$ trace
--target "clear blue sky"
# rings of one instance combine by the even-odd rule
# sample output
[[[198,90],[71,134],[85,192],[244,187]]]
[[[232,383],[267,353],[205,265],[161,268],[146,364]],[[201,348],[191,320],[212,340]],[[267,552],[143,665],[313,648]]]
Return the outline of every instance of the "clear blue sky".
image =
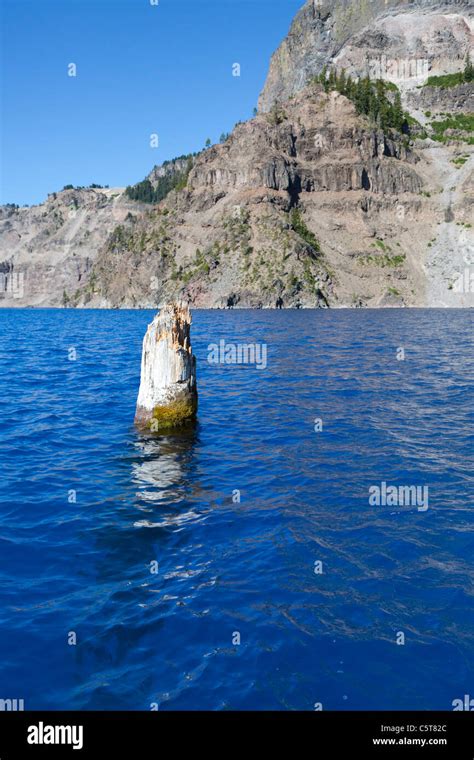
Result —
[[[266,77],[270,56],[287,32],[291,21],[304,0],[160,0],[156,7],[147,0],[2,0],[2,140],[1,203],[36,204],[66,184],[85,185],[95,182],[120,187],[140,180],[158,163],[184,153],[200,150],[209,136],[214,143],[238,121],[250,118]],[[159,149],[150,148],[151,133],[159,134]],[[77,77],[67,76],[69,63],[77,64]],[[232,64],[241,64],[241,77],[232,77]]]

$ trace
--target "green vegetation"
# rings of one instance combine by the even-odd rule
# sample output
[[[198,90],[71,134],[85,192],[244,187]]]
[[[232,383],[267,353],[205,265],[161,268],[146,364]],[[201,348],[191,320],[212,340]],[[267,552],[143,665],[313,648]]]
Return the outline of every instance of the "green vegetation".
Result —
[[[142,230],[140,234],[135,234],[133,230],[121,224],[114,228],[109,238],[107,247],[110,252],[114,254],[129,251],[137,253],[143,252],[146,241],[145,234]]]
[[[469,51],[466,56],[465,62],[464,75],[464,82],[470,82],[474,80],[474,68],[471,61]]]
[[[97,292],[96,288],[97,284],[97,276],[95,271],[92,271],[85,289],[88,294],[92,296]],[[78,292],[77,290],[74,297],[77,302],[78,299]]]
[[[408,116],[403,110],[401,103],[401,97],[397,87],[393,84],[380,79],[372,81],[369,76],[354,81],[350,76],[346,76],[344,68],[339,75],[333,68],[328,74],[326,67],[323,67],[321,74],[310,81],[314,83],[323,85],[325,92],[336,91],[344,95],[353,102],[359,115],[367,115],[371,121],[385,131],[391,129],[404,133],[409,133],[409,123]],[[387,96],[387,92],[393,93],[392,99]]]
[[[395,296],[400,296],[400,292],[394,287],[389,287],[388,290],[388,294]]]
[[[186,285],[191,281],[203,275],[207,277],[211,274],[211,270],[215,269],[220,265],[222,256],[228,254],[230,250],[229,246],[216,241],[204,251],[202,251],[197,247],[194,258],[185,262],[177,267],[173,258],[171,261],[172,270],[170,276],[171,280]]]
[[[282,107],[280,103],[276,102],[271,109],[267,115],[267,119],[272,126],[277,126],[284,122],[288,118],[286,113]]]
[[[171,171],[158,179],[156,187],[154,187],[148,178],[133,186],[128,186],[125,191],[127,196],[132,200],[147,203],[156,204],[163,200],[172,190],[180,191],[186,187],[189,175],[194,163],[193,160],[195,154],[188,154],[172,161],[182,161],[187,159],[186,167],[182,170]],[[167,161],[162,166],[166,167],[174,162]]]
[[[398,254],[392,255],[389,253],[385,253],[382,255],[365,255],[359,259],[360,263],[364,265],[375,265],[384,268],[388,267],[391,268],[395,268],[401,265],[405,262],[406,256],[405,254]]]
[[[200,272],[207,275],[210,271],[210,267],[206,259],[205,255],[201,252],[199,248],[196,251],[195,266],[196,272]]]
[[[71,184],[66,185],[63,187],[63,191],[69,190],[73,190],[96,189],[108,189],[110,185],[102,185],[95,183],[93,183],[88,186],[75,186],[75,187]]]
[[[379,266],[383,268],[388,267],[394,268],[399,266],[404,263],[406,256],[405,254],[401,253],[394,254],[390,246],[380,239],[376,239],[376,241],[370,245],[374,248],[378,248],[384,255],[368,255],[361,257],[360,262],[363,264],[371,264]],[[400,244],[397,241],[396,245],[400,248]]]
[[[437,76],[430,76],[423,86],[426,87],[430,86],[435,87],[439,87],[444,89],[453,87],[464,83],[468,83],[474,80],[474,69],[470,59],[470,56],[468,52],[465,61],[465,66],[463,71],[445,75]]]
[[[322,274],[319,270],[315,272],[311,269],[314,263],[309,256],[305,258],[303,265],[303,280],[310,292],[320,300],[327,304],[328,304],[327,296],[319,286],[318,283],[318,277]]]
[[[242,207],[237,207],[234,214],[230,216],[224,221],[223,226],[225,231],[224,240],[228,250],[235,250],[239,249],[243,253],[251,252],[250,242],[252,235],[250,225],[250,214],[248,210]]]
[[[315,253],[321,253],[320,244],[314,235],[306,226],[302,218],[300,210],[298,208],[294,208],[290,213],[290,223],[293,230],[312,248]]]
[[[464,83],[464,76],[463,72],[456,72],[456,73],[444,75],[434,76],[430,76],[424,84],[423,87],[437,87],[445,89],[453,87],[458,85]]]
[[[147,203],[157,203],[169,193],[174,187],[174,180],[177,175],[170,175],[160,179],[158,184],[162,186],[163,192],[161,193],[161,198],[158,198],[158,194],[149,179],[146,179],[139,183],[133,186],[128,186],[126,189],[126,195],[132,200]]]
[[[197,412],[197,402],[195,398],[176,401],[166,406],[156,406],[153,411],[152,418],[148,423],[146,427],[152,431],[181,427],[194,420]]]
[[[474,133],[474,113],[461,114],[450,115],[442,120],[432,122],[431,127],[433,131],[432,139],[439,142],[446,143],[447,139],[452,139],[450,135],[446,134],[447,130],[456,130],[466,135],[459,135],[455,138],[470,144],[474,144],[474,136],[468,133]]]
[[[334,274],[329,272],[322,255],[316,255],[320,247],[314,235],[306,226],[301,218],[302,211],[296,207],[286,218],[279,218],[273,213],[253,221],[257,240],[265,239],[268,245],[264,248],[249,249],[251,256],[244,249],[241,259],[244,285],[254,288],[265,294],[275,294],[275,300],[280,293],[284,300],[297,297],[301,293],[309,294],[322,303],[328,303],[328,296],[326,292],[327,283],[334,280]]]
[[[232,252],[239,252],[242,256],[242,264],[245,271],[250,267],[250,257],[254,249],[250,245],[252,233],[250,225],[250,212],[243,208],[237,208],[235,213],[224,219],[221,238],[215,241],[204,250],[197,248],[194,258],[187,261],[177,267],[173,259],[172,264],[171,279],[185,285],[195,279],[203,276],[211,278],[226,256]]]

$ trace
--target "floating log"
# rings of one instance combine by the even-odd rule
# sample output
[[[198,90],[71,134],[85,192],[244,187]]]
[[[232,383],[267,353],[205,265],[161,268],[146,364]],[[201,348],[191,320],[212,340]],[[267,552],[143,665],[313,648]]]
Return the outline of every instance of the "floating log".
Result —
[[[155,432],[181,427],[193,421],[196,416],[198,402],[196,380],[196,359],[192,352],[190,337],[191,315],[187,304],[178,303],[163,306],[148,328],[143,341],[140,387],[137,402],[135,423],[138,427]]]

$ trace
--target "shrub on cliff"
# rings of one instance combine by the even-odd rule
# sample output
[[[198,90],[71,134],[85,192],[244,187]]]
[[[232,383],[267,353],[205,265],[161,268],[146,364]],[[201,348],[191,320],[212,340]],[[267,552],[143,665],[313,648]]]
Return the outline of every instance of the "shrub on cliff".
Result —
[[[408,133],[409,125],[407,117],[403,110],[399,91],[393,84],[380,79],[373,81],[369,76],[353,81],[351,77],[347,76],[344,69],[338,74],[333,68],[328,74],[325,66],[319,76],[314,78],[311,82],[322,84],[326,92],[338,91],[353,102],[359,115],[366,115],[378,126],[383,130],[393,129],[399,132]],[[386,93],[395,93],[390,99]]]
[[[439,87],[445,89],[453,87],[462,84],[474,81],[474,69],[470,57],[469,52],[466,56],[464,69],[463,71],[450,74],[435,76],[429,76],[423,87],[430,87],[428,86]]]
[[[158,203],[162,200],[173,190],[180,191],[186,187],[189,174],[193,166],[193,155],[181,157],[182,158],[188,158],[186,167],[182,170],[171,171],[158,179],[155,188],[148,178],[137,184],[126,188],[126,194],[131,200],[138,201],[145,203]],[[170,165],[173,162],[164,162],[163,167]]]

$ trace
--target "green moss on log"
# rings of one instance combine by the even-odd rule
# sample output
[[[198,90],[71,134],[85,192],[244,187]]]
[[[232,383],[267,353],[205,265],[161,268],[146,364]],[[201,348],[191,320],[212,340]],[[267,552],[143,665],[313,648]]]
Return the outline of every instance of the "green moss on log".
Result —
[[[181,400],[162,406],[158,405],[154,409],[148,425],[151,431],[168,430],[181,427],[191,422],[196,418],[197,408],[197,398]]]

